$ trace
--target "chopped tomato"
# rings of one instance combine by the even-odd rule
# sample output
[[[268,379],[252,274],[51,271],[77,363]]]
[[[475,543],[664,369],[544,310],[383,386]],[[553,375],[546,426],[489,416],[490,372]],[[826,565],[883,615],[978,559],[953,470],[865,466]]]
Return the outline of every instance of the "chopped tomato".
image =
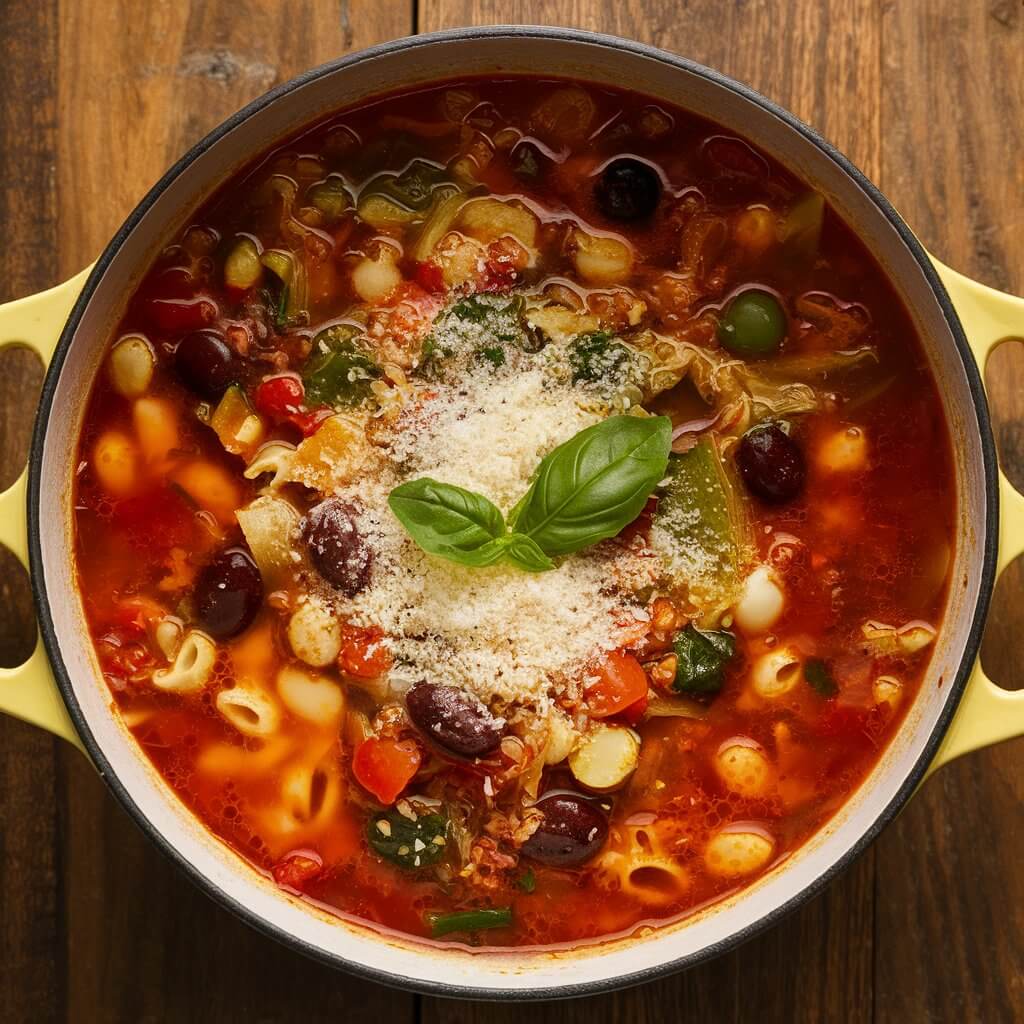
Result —
[[[353,772],[358,782],[384,804],[392,804],[418,770],[421,762],[421,753],[416,743],[411,740],[380,739],[372,737],[362,742],[356,749],[353,758]]]
[[[311,410],[300,411],[289,416],[289,420],[299,429],[304,437],[309,437],[316,433],[322,424],[333,415],[333,410],[327,406],[321,406]]]
[[[647,710],[649,702],[649,698],[646,692],[641,698],[618,713],[617,720],[630,727],[633,728],[640,724]]]
[[[609,653],[593,670],[598,680],[586,689],[585,694],[590,715],[595,718],[604,718],[624,711],[646,697],[648,688],[647,675],[638,660],[632,655],[620,650]]]
[[[323,869],[323,861],[314,851],[302,850],[291,853],[274,865],[271,872],[278,887],[297,893],[303,892],[306,884],[320,875]]]
[[[384,635],[383,631],[376,627],[361,627],[345,624],[342,627],[342,644],[338,658],[339,669],[348,674],[360,678],[375,678],[381,675],[391,667],[392,661],[390,653],[382,642]]]
[[[187,299],[167,298],[156,298],[149,300],[147,311],[149,318],[158,328],[173,332],[199,329],[212,323],[218,317],[218,306],[207,296],[199,296]]]
[[[445,290],[444,276],[440,266],[430,261],[416,263],[415,280],[426,292],[433,294],[442,294]]]
[[[295,374],[281,374],[263,380],[256,388],[254,394],[254,404],[259,412],[272,418],[285,418],[301,412],[305,395],[303,383]]]

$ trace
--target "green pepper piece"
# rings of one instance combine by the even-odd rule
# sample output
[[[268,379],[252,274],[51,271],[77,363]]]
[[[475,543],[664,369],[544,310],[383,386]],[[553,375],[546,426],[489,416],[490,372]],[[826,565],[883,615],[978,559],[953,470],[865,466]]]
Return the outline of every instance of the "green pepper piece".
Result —
[[[690,624],[674,636],[673,644],[677,660],[676,676],[673,685],[674,690],[687,693],[717,693],[724,683],[724,665],[735,655],[735,636],[727,631],[703,631]]]
[[[718,326],[718,338],[722,345],[735,354],[746,358],[767,356],[777,351],[786,335],[787,321],[785,313],[776,297],[764,290],[753,289],[742,292],[730,302]]]
[[[326,178],[311,185],[307,192],[307,198],[310,203],[323,214],[328,223],[332,223],[338,220],[351,204],[351,199],[343,178],[338,174],[331,174]]]
[[[838,686],[835,681],[825,662],[820,659],[810,659],[805,662],[804,673],[805,680],[818,695],[824,698],[829,698],[838,694]]]
[[[435,939],[454,932],[469,932],[506,927],[512,924],[512,908],[495,908],[464,911],[445,914],[430,913],[425,916]]]
[[[651,544],[662,556],[669,575],[687,587],[692,601],[701,606],[724,607],[732,602],[738,592],[749,529],[745,507],[738,498],[713,440],[706,437],[688,451],[670,458],[667,483],[661,494],[652,523]]]
[[[360,403],[369,395],[371,382],[380,376],[380,370],[370,357],[358,347],[355,341],[359,331],[354,327],[342,324],[327,328],[315,335],[311,357],[304,368],[303,379],[307,399],[314,403],[335,406],[352,406]]]
[[[412,807],[413,818],[406,817],[396,809],[373,815],[367,825],[367,839],[371,847],[381,856],[404,869],[413,870],[436,863],[443,857],[447,845],[448,819],[435,812],[419,813]]]

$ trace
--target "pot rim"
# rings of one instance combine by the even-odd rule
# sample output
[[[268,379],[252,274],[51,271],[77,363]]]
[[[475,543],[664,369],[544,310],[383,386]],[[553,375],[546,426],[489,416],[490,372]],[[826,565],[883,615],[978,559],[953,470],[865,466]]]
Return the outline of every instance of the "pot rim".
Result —
[[[192,883],[249,926],[319,962],[391,988],[452,998],[530,1002],[600,994],[658,979],[709,960],[755,937],[813,898],[865,851],[895,816],[921,782],[955,714],[977,656],[996,575],[999,505],[996,452],[981,375],[951,301],[924,248],[880,190],[849,160],[816,131],[780,105],[718,71],[660,48],[621,37],[571,28],[524,25],[497,25],[451,29],[388,41],[310,69],[254,99],[216,127],[175,162],[139,202],[103,250],[73,308],[56,347],[44,381],[28,459],[28,536],[31,583],[40,633],[62,697],[75,728],[104,781],[138,827]],[[636,54],[699,76],[765,109],[817,148],[867,195],[905,243],[932,291],[954,339],[971,395],[980,439],[985,485],[985,540],[978,598],[960,661],[941,712],[924,747],[898,791],[854,844],[793,896],[724,939],[670,961],[596,981],[529,990],[496,987],[487,989],[436,981],[416,981],[351,961],[314,945],[276,925],[223,891],[186,859],[154,825],[118,779],[83,714],[59,647],[43,571],[40,528],[41,466],[53,400],[63,365],[85,310],[114,254],[172,181],[229,132],[289,92],[340,70],[386,55],[449,41],[466,41],[480,38],[543,38]]]

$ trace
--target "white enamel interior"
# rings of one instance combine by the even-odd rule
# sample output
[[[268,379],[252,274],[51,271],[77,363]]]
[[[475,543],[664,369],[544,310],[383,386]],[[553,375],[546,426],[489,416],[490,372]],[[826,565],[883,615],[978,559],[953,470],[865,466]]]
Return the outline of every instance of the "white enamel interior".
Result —
[[[937,300],[914,257],[872,200],[823,152],[774,114],[730,89],[651,55],[587,41],[499,33],[487,38],[444,39],[369,56],[301,85],[241,123],[195,160],[157,199],[112,259],[83,316],[58,380],[41,467],[41,543],[45,581],[61,652],[88,728],[127,794],[148,822],[212,887],[320,955],[392,976],[399,983],[457,986],[470,991],[511,990],[535,996],[554,989],[607,982],[687,957],[728,940],[796,897],[856,845],[907,780],[941,714],[963,651],[978,596],[986,516],[983,463],[975,410],[959,354]],[[754,886],[683,923],[642,938],[563,953],[499,955],[435,950],[347,925],[286,898],[200,827],[153,770],[111,710],[111,700],[96,671],[73,581],[69,535],[71,482],[79,423],[90,379],[123,302],[156,248],[187,219],[188,212],[241,164],[305,123],[373,94],[461,74],[503,72],[558,75],[627,86],[694,111],[752,140],[820,189],[859,232],[895,280],[916,321],[942,389],[956,445],[961,509],[954,591],[927,683],[902,732],[864,785],[827,829]]]

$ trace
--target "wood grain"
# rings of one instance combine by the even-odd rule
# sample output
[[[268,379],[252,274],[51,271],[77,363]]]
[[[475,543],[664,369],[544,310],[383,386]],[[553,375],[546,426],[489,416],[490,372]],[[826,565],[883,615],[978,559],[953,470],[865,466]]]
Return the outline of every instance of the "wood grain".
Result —
[[[251,0],[137,4],[129,0],[39,0],[31,5],[0,5],[0,211],[5,228],[0,299],[27,293],[66,277],[92,259],[141,195],[178,154],[245,101],[308,66],[385,38],[470,23],[521,22],[573,25],[632,36],[710,64],[752,85],[819,128],[884,188],[926,243],[951,264],[996,286],[1024,292],[1024,75],[1024,13],[1018,0],[686,0],[567,0],[491,2],[484,0],[315,0],[300,5]],[[327,971],[271,943],[230,918],[178,876],[135,829],[82,761],[26,725],[0,720],[0,1022],[108,1022],[389,1020],[457,1024],[514,1021],[525,1011],[540,1022],[769,1021],[995,1021],[1024,1019],[1024,876],[1016,861],[1024,836],[1024,742],[965,758],[937,775],[867,855],[815,901],[742,949],[683,975],[615,996],[529,1008],[413,999]],[[14,479],[40,374],[25,353],[0,354],[0,487]],[[989,370],[1004,463],[1024,483],[1024,367],[1000,351]],[[1013,642],[1024,630],[1024,614],[1014,607],[1024,574],[1008,575],[985,644],[985,664],[998,679],[1022,678]],[[0,552],[0,662],[15,663],[33,642],[27,595]]]

